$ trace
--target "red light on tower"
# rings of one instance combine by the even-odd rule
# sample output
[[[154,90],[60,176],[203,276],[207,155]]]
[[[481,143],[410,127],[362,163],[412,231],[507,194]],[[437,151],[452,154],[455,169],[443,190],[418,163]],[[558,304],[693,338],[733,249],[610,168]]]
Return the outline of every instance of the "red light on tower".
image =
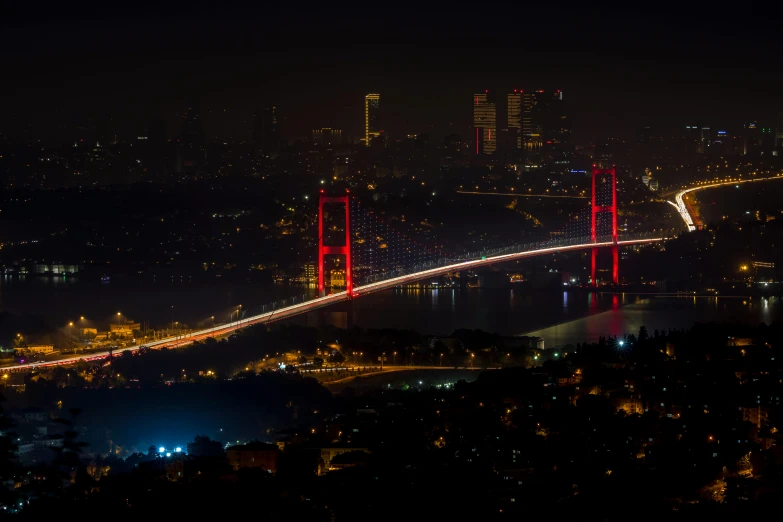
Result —
[[[318,251],[318,286],[319,294],[323,295],[324,289],[324,255],[345,255],[345,272],[346,290],[348,297],[353,295],[351,254],[350,249],[350,195],[331,197],[323,196],[323,190],[321,190],[321,195],[319,198],[319,209],[318,222],[319,228]],[[338,246],[324,245],[324,203],[345,203],[345,246]]]
[[[592,171],[592,193],[591,216],[591,238],[592,242],[597,242],[597,232],[596,228],[597,222],[597,213],[612,213],[612,272],[612,280],[614,284],[619,284],[619,276],[618,263],[619,259],[618,250],[617,203],[616,186],[616,170],[614,166],[610,169],[598,169],[594,163]],[[612,196],[611,204],[607,205],[598,205],[596,197],[596,178],[603,175],[611,175],[612,188],[611,192]],[[591,272],[592,286],[597,286],[596,273],[596,266],[597,248],[593,247],[591,254]]]

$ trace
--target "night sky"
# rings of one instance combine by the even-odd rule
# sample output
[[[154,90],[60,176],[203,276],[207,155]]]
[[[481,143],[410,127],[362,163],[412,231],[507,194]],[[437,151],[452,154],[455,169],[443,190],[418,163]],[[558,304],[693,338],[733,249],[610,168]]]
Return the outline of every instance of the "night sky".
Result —
[[[292,3],[248,8],[195,2],[165,8],[137,1],[127,8],[105,2],[60,3],[57,8],[26,1],[25,6],[5,6],[0,22],[0,57],[2,63],[0,131],[15,136],[25,130],[40,138],[72,138],[79,124],[93,124],[122,137],[136,136],[153,119],[165,119],[169,135],[179,134],[178,116],[190,100],[198,100],[208,136],[248,138],[254,108],[278,102],[285,116],[286,137],[306,136],[313,127],[333,126],[357,136],[363,124],[363,94],[381,92],[385,129],[392,137],[411,132],[428,132],[437,137],[452,131],[468,137],[472,117],[469,102],[475,89],[543,88],[563,90],[571,105],[576,141],[609,135],[631,138],[644,121],[667,129],[698,122],[731,129],[752,118],[773,126],[776,113],[783,109],[781,60],[783,47],[775,17],[769,8],[734,3],[724,12],[718,2],[685,8],[680,4],[652,3],[656,10],[550,7],[478,3],[418,4],[321,2],[315,5]]]

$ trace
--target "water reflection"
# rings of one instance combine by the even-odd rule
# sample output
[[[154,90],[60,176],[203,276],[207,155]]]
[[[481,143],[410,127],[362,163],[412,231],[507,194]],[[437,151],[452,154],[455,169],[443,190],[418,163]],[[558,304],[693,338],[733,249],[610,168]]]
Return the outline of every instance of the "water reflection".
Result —
[[[643,324],[648,330],[690,327],[694,322],[725,321],[740,321],[754,324],[783,319],[783,307],[779,299],[765,299],[756,305],[747,299],[722,297],[672,297],[629,294],[615,294],[592,291],[530,291],[517,289],[462,288],[440,289],[402,288],[363,296],[355,302],[334,306],[323,312],[294,319],[305,323],[309,316],[312,325],[331,320],[329,314],[351,310],[351,324],[364,328],[393,328],[414,329],[422,333],[447,335],[459,328],[480,329],[506,335],[531,334],[543,336],[548,347],[597,339],[601,336],[636,333]],[[56,283],[33,278],[26,281],[4,277],[0,279],[0,308],[15,315],[30,314],[41,316],[51,325],[61,325],[82,315],[101,322],[119,309],[129,318],[140,322],[149,321],[151,329],[164,326],[171,322],[171,304],[176,308],[176,320],[195,325],[213,316],[227,318],[239,303],[261,310],[259,305],[306,292],[314,296],[314,289],[248,282],[195,283],[191,282],[159,283],[149,281],[123,285],[113,281],[108,285],[60,280]]]
[[[631,304],[617,307],[613,298],[611,308],[554,326],[533,330],[526,333],[543,337],[547,346],[556,346],[586,341],[595,341],[601,336],[619,336],[637,332],[641,326],[646,326],[649,331],[688,328],[697,322],[740,322],[748,324],[756,324],[760,322],[770,323],[783,318],[783,310],[778,301],[766,299],[757,307],[751,301],[732,298],[708,297],[670,297],[660,296],[643,298],[636,296]],[[591,301],[588,295],[587,302]]]

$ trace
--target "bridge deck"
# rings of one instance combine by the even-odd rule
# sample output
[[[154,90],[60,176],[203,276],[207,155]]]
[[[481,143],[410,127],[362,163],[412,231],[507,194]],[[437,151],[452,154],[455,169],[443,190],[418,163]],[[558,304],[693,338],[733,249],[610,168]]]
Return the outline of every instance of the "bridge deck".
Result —
[[[211,337],[223,336],[252,325],[269,323],[289,318],[350,299],[347,292],[341,291],[269,312],[222,325],[192,332],[182,336],[169,338],[114,350],[113,354],[138,351],[142,346],[153,348],[169,347],[174,348],[184,346],[193,342]],[[384,280],[360,286],[354,287],[352,298],[357,298],[363,295],[395,287],[399,285],[463,270],[540,255],[612,246],[612,241],[594,243],[590,242],[572,245],[542,248],[458,262]],[[94,361],[109,358],[109,351],[52,361],[46,361],[10,366],[0,367],[0,372],[27,372],[37,368],[41,368],[74,364],[81,360]],[[618,245],[648,244],[661,241],[665,238],[649,238],[618,241]]]

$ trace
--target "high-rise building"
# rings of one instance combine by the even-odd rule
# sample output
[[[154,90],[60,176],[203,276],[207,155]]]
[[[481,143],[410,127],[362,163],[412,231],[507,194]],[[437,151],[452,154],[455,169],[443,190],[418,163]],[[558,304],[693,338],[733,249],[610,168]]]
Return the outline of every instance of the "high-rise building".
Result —
[[[743,146],[742,155],[748,156],[746,155],[756,156],[758,147],[760,140],[760,133],[761,129],[756,121],[749,122],[746,122],[743,127],[743,138],[742,142]]]
[[[256,150],[263,156],[275,156],[279,152],[282,140],[281,129],[281,122],[278,105],[272,105],[262,109],[257,110],[254,115],[252,135],[253,143]]]
[[[475,148],[476,154],[494,154],[497,147],[497,138],[496,105],[489,94],[489,90],[482,93],[473,94],[473,115],[475,131]]]
[[[700,130],[700,153],[704,154],[707,153],[709,148],[711,144],[711,128],[708,126],[702,126]]]
[[[145,162],[148,170],[148,177],[156,181],[163,181],[166,168],[166,158],[167,142],[165,121],[161,120],[154,120],[148,125],[144,141],[140,135],[137,141],[141,144]]]
[[[539,151],[545,144],[570,143],[570,123],[564,108],[562,91],[549,92],[542,90],[523,92],[522,97],[522,132],[524,149],[531,151]]]
[[[507,95],[507,122],[509,131],[515,132],[516,148],[518,149],[522,148],[522,102],[523,92],[519,90],[515,89],[514,92]]]
[[[365,145],[370,146],[373,138],[379,137],[381,133],[379,112],[380,94],[367,94],[365,97]]]
[[[341,129],[325,128],[317,129],[312,131],[313,142],[321,145],[338,144],[342,142],[342,133]]]
[[[199,106],[197,102],[191,102],[183,115],[182,128],[182,159],[181,172],[192,173],[198,171],[203,165],[206,155],[206,141],[201,122]]]
[[[569,164],[573,153],[571,141],[571,129],[561,90],[553,91],[536,90],[522,92],[522,148],[529,153],[534,153],[528,159],[538,156],[538,161],[557,164]]]

